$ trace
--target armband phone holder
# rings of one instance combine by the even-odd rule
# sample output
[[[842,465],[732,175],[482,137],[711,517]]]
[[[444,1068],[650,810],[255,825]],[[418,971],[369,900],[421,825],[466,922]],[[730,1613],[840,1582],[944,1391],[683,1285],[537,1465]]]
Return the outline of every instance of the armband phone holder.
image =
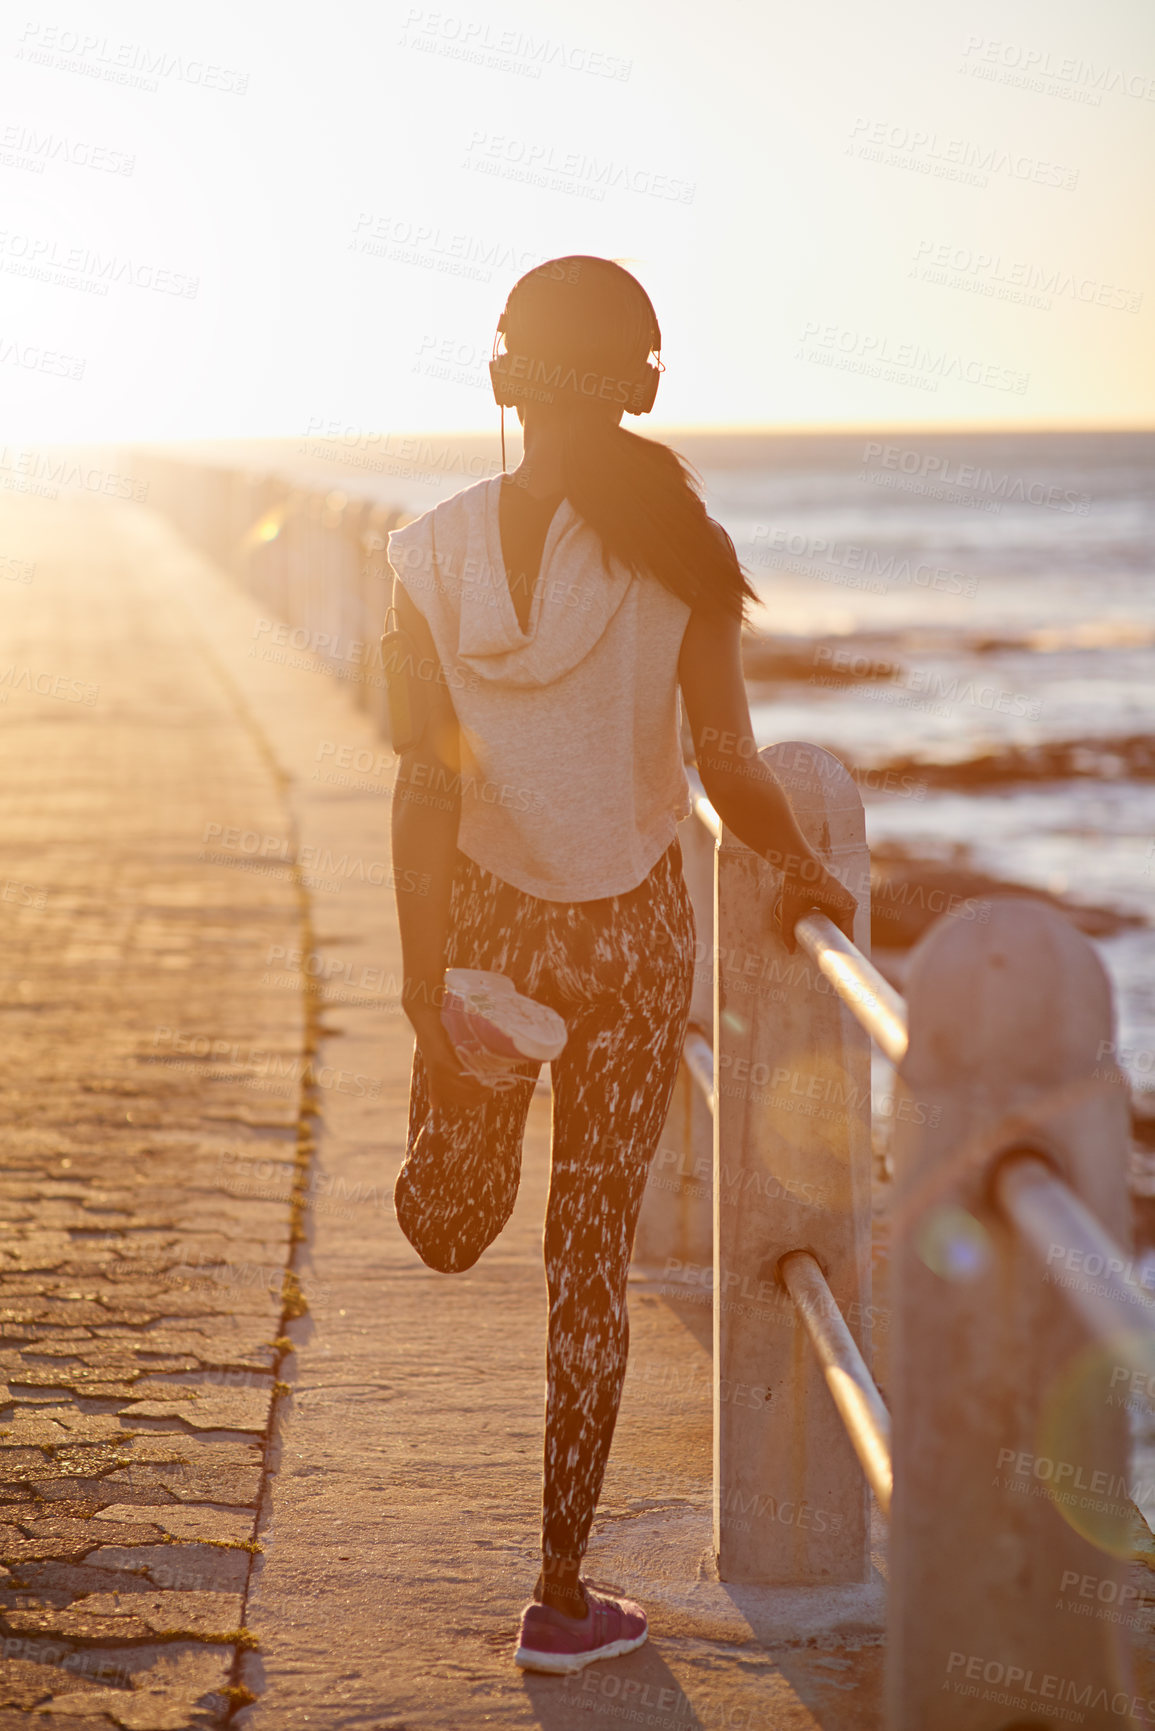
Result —
[[[385,630],[380,640],[382,664],[386,687],[389,717],[390,745],[398,757],[419,744],[425,732],[431,700],[429,681],[421,678],[416,669],[417,653],[411,635],[399,624],[389,627],[389,615],[396,615],[396,608],[390,605],[385,616]]]

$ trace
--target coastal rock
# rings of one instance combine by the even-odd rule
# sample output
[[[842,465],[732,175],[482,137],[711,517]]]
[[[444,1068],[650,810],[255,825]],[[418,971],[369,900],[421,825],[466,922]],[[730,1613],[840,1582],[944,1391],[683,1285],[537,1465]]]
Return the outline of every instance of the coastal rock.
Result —
[[[1018,782],[1058,781],[1084,778],[1147,781],[1155,779],[1155,736],[1143,734],[1040,742],[1006,747],[955,762],[935,762],[912,756],[891,760],[885,767],[897,775],[908,774],[930,787],[965,791]]]
[[[857,642],[839,636],[803,637],[744,632],[741,641],[743,668],[746,680],[781,683],[820,683],[827,686],[875,682],[893,679],[901,670],[901,663],[886,653],[863,652]]]
[[[1017,896],[1041,900],[1066,915],[1086,936],[1105,937],[1146,924],[1142,917],[1117,910],[1074,903],[1037,888],[998,879],[960,863],[937,861],[913,857],[893,848],[875,847],[871,858],[871,944],[889,951],[909,949],[940,916],[982,924],[989,918],[989,903],[993,896]]]

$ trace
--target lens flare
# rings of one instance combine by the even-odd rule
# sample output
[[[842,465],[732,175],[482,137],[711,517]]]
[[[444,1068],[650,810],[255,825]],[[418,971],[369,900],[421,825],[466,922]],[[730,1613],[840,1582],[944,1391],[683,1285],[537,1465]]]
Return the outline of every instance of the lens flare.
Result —
[[[1149,1333],[1133,1331],[1095,1342],[1072,1357],[1051,1383],[1041,1407],[1037,1451],[1039,1480],[1046,1480],[1055,1511],[1098,1550],[1122,1559],[1153,1546],[1147,1524],[1155,1510],[1155,1451],[1150,1440],[1155,1432],[1155,1346]],[[1147,1440],[1132,1449],[1130,1418]]]
[[[920,1222],[915,1234],[915,1247],[918,1255],[930,1270],[944,1279],[956,1282],[972,1281],[982,1275],[990,1264],[992,1252],[988,1232],[980,1221],[963,1208],[951,1205],[944,1205],[929,1210]]]

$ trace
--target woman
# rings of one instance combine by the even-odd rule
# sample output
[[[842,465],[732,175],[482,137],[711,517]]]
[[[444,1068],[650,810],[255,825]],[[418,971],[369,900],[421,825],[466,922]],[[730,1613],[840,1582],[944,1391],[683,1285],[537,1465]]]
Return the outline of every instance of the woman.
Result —
[[[507,346],[491,367],[498,402],[517,404],[526,452],[518,470],[467,488],[389,538],[396,611],[411,640],[409,704],[423,710],[401,752],[393,809],[394,877],[402,884],[424,876],[427,894],[398,893],[406,1011],[415,1030],[407,1151],[394,1194],[399,1223],[427,1265],[450,1272],[470,1267],[503,1228],[517,1196],[522,1138],[538,1064],[507,1092],[493,1093],[463,1069],[438,1013],[446,967],[498,970],[567,1023],[566,1049],[552,1065],[551,1177],[544,1243],[549,1303],[541,1576],[523,1616],[517,1664],[559,1673],[635,1648],[647,1637],[640,1607],[596,1593],[578,1578],[616,1421],[627,1356],[626,1277],[646,1178],[671,1099],[690,1008],[695,934],[676,827],[691,810],[676,713],[679,686],[708,797],[739,839],[785,871],[780,924],[790,948],[795,920],[818,907],[849,933],[855,905],[800,835],[778,782],[757,760],[739,656],[744,600],[754,598],[727,534],[709,518],[684,462],[669,448],[621,428],[623,410],[645,413],[653,401],[661,336],[651,303],[636,279],[611,261],[581,256],[549,261],[514,284],[499,326]]]

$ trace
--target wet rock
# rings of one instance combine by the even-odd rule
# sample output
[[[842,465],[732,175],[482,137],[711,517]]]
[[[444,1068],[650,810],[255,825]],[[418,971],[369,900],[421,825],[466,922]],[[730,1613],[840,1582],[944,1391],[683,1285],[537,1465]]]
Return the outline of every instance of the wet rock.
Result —
[[[952,763],[929,761],[915,755],[890,760],[884,767],[899,776],[908,775],[932,788],[972,791],[1019,782],[1058,781],[1081,778],[1155,780],[1155,736],[1145,734],[1074,740],[1047,741],[1006,747]]]
[[[820,683],[825,686],[845,686],[893,679],[901,670],[903,664],[890,653],[863,651],[860,643],[851,644],[842,636],[801,637],[744,632],[740,641],[744,675],[750,681],[780,683]]]
[[[1072,902],[1030,886],[1007,882],[959,863],[922,859],[893,848],[875,847],[871,857],[871,942],[887,950],[908,950],[939,917],[946,917],[980,925],[988,919],[991,897],[1023,897],[1041,901],[1061,912],[1088,936],[1103,937],[1146,924],[1141,916]]]

